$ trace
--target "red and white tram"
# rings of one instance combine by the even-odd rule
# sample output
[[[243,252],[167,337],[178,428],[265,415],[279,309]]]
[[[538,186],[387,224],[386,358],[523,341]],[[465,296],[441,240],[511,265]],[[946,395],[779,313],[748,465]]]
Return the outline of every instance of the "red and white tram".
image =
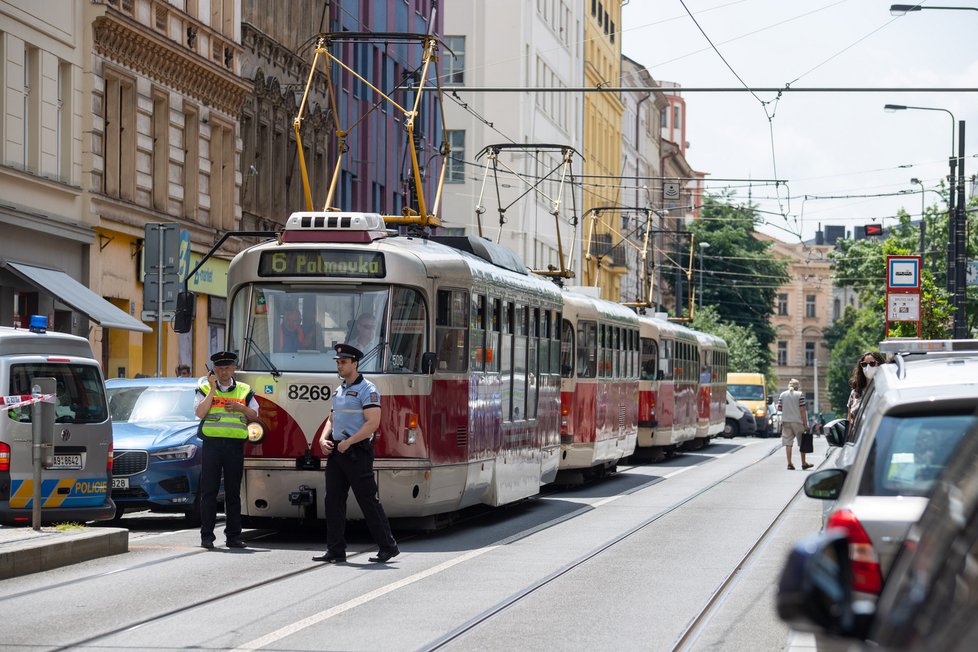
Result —
[[[638,431],[638,320],[636,314],[619,304],[600,299],[597,295],[598,288],[579,288],[562,292],[563,316],[561,337],[561,439],[560,482],[570,483],[614,469],[618,461],[634,453]]]
[[[661,449],[665,452],[672,452],[685,443],[697,437],[698,411],[697,400],[698,392],[699,341],[694,331],[675,323],[653,317],[639,316],[641,359],[641,369],[639,397],[639,427],[638,448],[643,449]]]
[[[722,433],[725,422],[727,362],[727,346],[723,339],[714,335],[696,331],[696,335],[699,341],[699,384],[698,407],[697,438],[706,441]]]
[[[373,448],[380,498],[392,518],[426,518],[480,504],[501,505],[537,494],[541,486],[556,479],[560,455],[560,352],[561,294],[552,282],[531,275],[511,253],[483,240],[455,238],[467,252],[429,239],[393,236],[379,215],[358,213],[293,213],[278,239],[253,246],[234,257],[229,268],[229,347],[240,352],[240,378],[254,388],[267,434],[259,444],[247,445],[242,493],[242,515],[253,525],[263,518],[321,518],[324,484],[318,439],[338,383],[332,345],[366,335],[360,368],[378,387],[382,396],[382,424]],[[288,351],[280,334],[287,314],[297,311],[301,317],[301,348]],[[359,519],[359,510],[351,498],[350,517]],[[368,332],[351,332],[363,322]]]

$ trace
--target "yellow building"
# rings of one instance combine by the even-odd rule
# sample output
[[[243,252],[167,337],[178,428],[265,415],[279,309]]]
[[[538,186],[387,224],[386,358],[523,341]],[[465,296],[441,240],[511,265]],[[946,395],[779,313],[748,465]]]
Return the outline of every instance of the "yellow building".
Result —
[[[600,211],[620,204],[618,177],[621,173],[621,128],[624,106],[617,93],[593,93],[584,96],[584,172],[583,205],[586,217],[582,225],[586,248],[588,235],[591,234],[590,252],[583,261],[583,284],[601,288],[601,297],[618,302],[622,276],[627,273],[625,250],[619,244],[622,240],[619,211]],[[621,0],[586,1],[585,17],[584,82],[585,87],[619,86],[621,64]]]

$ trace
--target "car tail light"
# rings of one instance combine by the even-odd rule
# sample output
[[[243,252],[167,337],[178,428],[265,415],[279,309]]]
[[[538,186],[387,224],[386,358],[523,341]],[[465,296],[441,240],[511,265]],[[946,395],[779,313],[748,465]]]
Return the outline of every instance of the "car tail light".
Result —
[[[10,468],[10,464],[11,450],[8,444],[0,442],[0,472],[4,471],[9,472]]]
[[[112,442],[110,441],[108,449],[107,464],[106,468],[108,476],[111,476],[113,468],[114,458],[114,447]]]
[[[832,513],[827,522],[826,529],[836,527],[844,529],[847,533],[850,542],[849,552],[853,573],[853,589],[860,592],[879,594],[882,588],[882,577],[879,559],[865,530],[851,510],[844,509]]]

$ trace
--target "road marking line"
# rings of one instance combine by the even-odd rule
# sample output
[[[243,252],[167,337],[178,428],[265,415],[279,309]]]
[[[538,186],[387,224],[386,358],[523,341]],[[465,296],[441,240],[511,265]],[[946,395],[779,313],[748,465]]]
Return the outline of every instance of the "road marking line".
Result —
[[[588,511],[622,497],[622,495],[616,495],[534,527],[522,532],[517,533],[486,547],[474,550],[444,562],[433,567],[374,590],[346,602],[303,619],[233,648],[230,652],[244,652],[258,649],[281,640],[298,632],[400,589],[449,569],[459,564],[475,558],[574,517],[583,511]],[[700,465],[679,468],[663,478],[670,478]]]

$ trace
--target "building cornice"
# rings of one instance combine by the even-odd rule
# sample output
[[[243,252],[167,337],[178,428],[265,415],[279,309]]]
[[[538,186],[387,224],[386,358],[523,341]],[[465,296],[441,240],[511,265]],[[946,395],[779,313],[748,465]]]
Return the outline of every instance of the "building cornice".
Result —
[[[127,16],[107,6],[107,11],[95,19],[93,25],[94,48],[97,53],[167,85],[177,91],[196,98],[205,104],[233,117],[238,116],[245,99],[252,91],[252,84],[209,60],[185,49],[155,33]],[[237,56],[241,46],[233,44]]]

